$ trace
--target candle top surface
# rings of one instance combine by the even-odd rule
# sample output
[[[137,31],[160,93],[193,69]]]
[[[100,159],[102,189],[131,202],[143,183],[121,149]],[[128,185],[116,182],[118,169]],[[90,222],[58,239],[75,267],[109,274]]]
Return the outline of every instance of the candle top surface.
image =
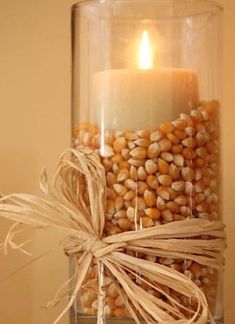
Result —
[[[128,74],[131,72],[133,72],[141,74],[158,73],[175,74],[180,74],[184,73],[193,74],[197,75],[197,71],[189,68],[182,68],[164,67],[156,67],[149,69],[129,68],[127,68],[106,69],[98,71],[93,75],[109,73],[116,74]]]

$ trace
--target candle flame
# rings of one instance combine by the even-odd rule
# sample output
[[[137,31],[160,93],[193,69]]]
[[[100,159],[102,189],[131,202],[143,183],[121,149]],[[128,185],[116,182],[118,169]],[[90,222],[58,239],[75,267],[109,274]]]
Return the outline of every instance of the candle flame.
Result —
[[[139,68],[144,70],[151,69],[152,67],[152,51],[151,49],[149,35],[147,31],[144,31],[141,39],[139,57]]]

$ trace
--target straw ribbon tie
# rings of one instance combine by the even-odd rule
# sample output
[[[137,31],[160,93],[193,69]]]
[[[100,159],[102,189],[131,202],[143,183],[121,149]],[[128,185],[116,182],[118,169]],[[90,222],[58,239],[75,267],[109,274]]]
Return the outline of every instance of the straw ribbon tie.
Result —
[[[136,231],[130,231],[103,237],[103,232],[105,221],[106,182],[105,171],[100,161],[98,154],[91,149],[81,147],[77,149],[68,149],[62,155],[51,188],[44,172],[40,185],[47,198],[43,199],[32,195],[22,194],[9,195],[0,199],[0,216],[17,222],[9,231],[4,246],[5,251],[9,247],[24,251],[21,245],[15,244],[14,239],[17,234],[25,231],[24,225],[30,225],[32,229],[43,228],[62,233],[68,238],[65,245],[65,253],[69,256],[82,255],[77,264],[76,281],[68,303],[63,312],[59,315],[54,324],[58,323],[74,302],[92,265],[92,258],[100,260],[102,264],[112,275],[119,293],[130,315],[136,323],[140,323],[136,310],[148,324],[161,323],[170,324],[174,323],[185,324],[195,323],[200,324],[205,323],[209,316],[211,323],[215,323],[209,310],[205,294],[195,283],[182,273],[163,265],[145,260],[140,264],[140,260],[132,255],[138,253],[176,259],[188,259],[219,271],[224,263],[222,253],[225,247],[224,224],[220,221],[212,221],[200,219],[193,219],[161,225]],[[191,298],[196,301],[198,306],[195,311],[190,311],[190,320],[185,314],[185,308],[170,294],[161,291],[162,285],[187,298]],[[136,274],[137,278],[150,285],[153,290],[164,294],[168,302],[152,295],[139,286],[128,276],[128,272]],[[101,323],[102,310],[101,307],[98,311],[97,323]],[[89,198],[88,202],[84,198],[84,192],[82,188],[84,184]],[[54,300],[54,305],[60,300],[59,291]],[[72,281],[68,280],[68,287]],[[130,252],[126,253],[123,248]]]

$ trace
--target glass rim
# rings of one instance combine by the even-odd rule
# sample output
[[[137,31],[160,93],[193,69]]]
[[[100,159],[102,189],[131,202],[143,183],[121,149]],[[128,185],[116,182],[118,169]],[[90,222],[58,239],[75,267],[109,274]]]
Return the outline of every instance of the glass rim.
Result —
[[[206,14],[212,13],[217,14],[222,13],[224,9],[222,5],[220,4],[215,0],[177,0],[177,3],[188,4],[194,5],[202,9],[201,10],[197,10],[195,13],[183,14],[162,15],[161,18],[179,18],[196,16]],[[159,4],[157,3],[166,5],[173,4],[175,0],[112,0],[112,2],[109,0],[82,0],[78,2],[73,4],[71,8],[72,12],[79,10],[82,7],[90,4],[94,4],[98,5],[99,4],[103,5],[108,4],[114,5],[114,4],[119,2],[125,4],[132,3],[136,3],[140,2],[142,5],[145,1],[147,3],[151,3],[156,5]],[[161,17],[157,15],[156,15],[156,18]]]

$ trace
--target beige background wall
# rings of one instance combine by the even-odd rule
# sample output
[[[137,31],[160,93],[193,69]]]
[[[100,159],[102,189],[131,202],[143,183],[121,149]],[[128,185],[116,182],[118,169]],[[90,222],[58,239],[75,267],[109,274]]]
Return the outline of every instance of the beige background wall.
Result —
[[[38,192],[38,180],[42,166],[46,166],[51,174],[54,169],[58,156],[70,143],[70,7],[73,1],[65,0],[12,0],[8,1],[0,0],[0,192],[8,193],[13,192]],[[13,252],[5,258],[0,255],[0,324],[50,324],[55,317],[57,310],[47,311],[44,307],[47,301],[51,299],[58,286],[67,276],[67,261],[59,249],[9,278],[8,275],[32,259]],[[233,249],[235,245],[235,220],[233,212],[235,201],[235,174],[234,170],[235,160],[235,111],[234,107],[235,97],[235,60],[235,0],[225,0],[220,2],[225,6],[224,29],[224,109],[223,114],[224,202],[224,217],[227,225],[228,247],[226,254],[227,261],[225,276],[225,306],[226,324],[233,324],[235,316],[235,279],[234,275],[235,263],[235,255]],[[38,233],[33,236],[33,242],[29,246],[35,255],[52,250],[60,239],[49,233]],[[9,225],[6,221],[0,220],[0,241],[2,241]]]

